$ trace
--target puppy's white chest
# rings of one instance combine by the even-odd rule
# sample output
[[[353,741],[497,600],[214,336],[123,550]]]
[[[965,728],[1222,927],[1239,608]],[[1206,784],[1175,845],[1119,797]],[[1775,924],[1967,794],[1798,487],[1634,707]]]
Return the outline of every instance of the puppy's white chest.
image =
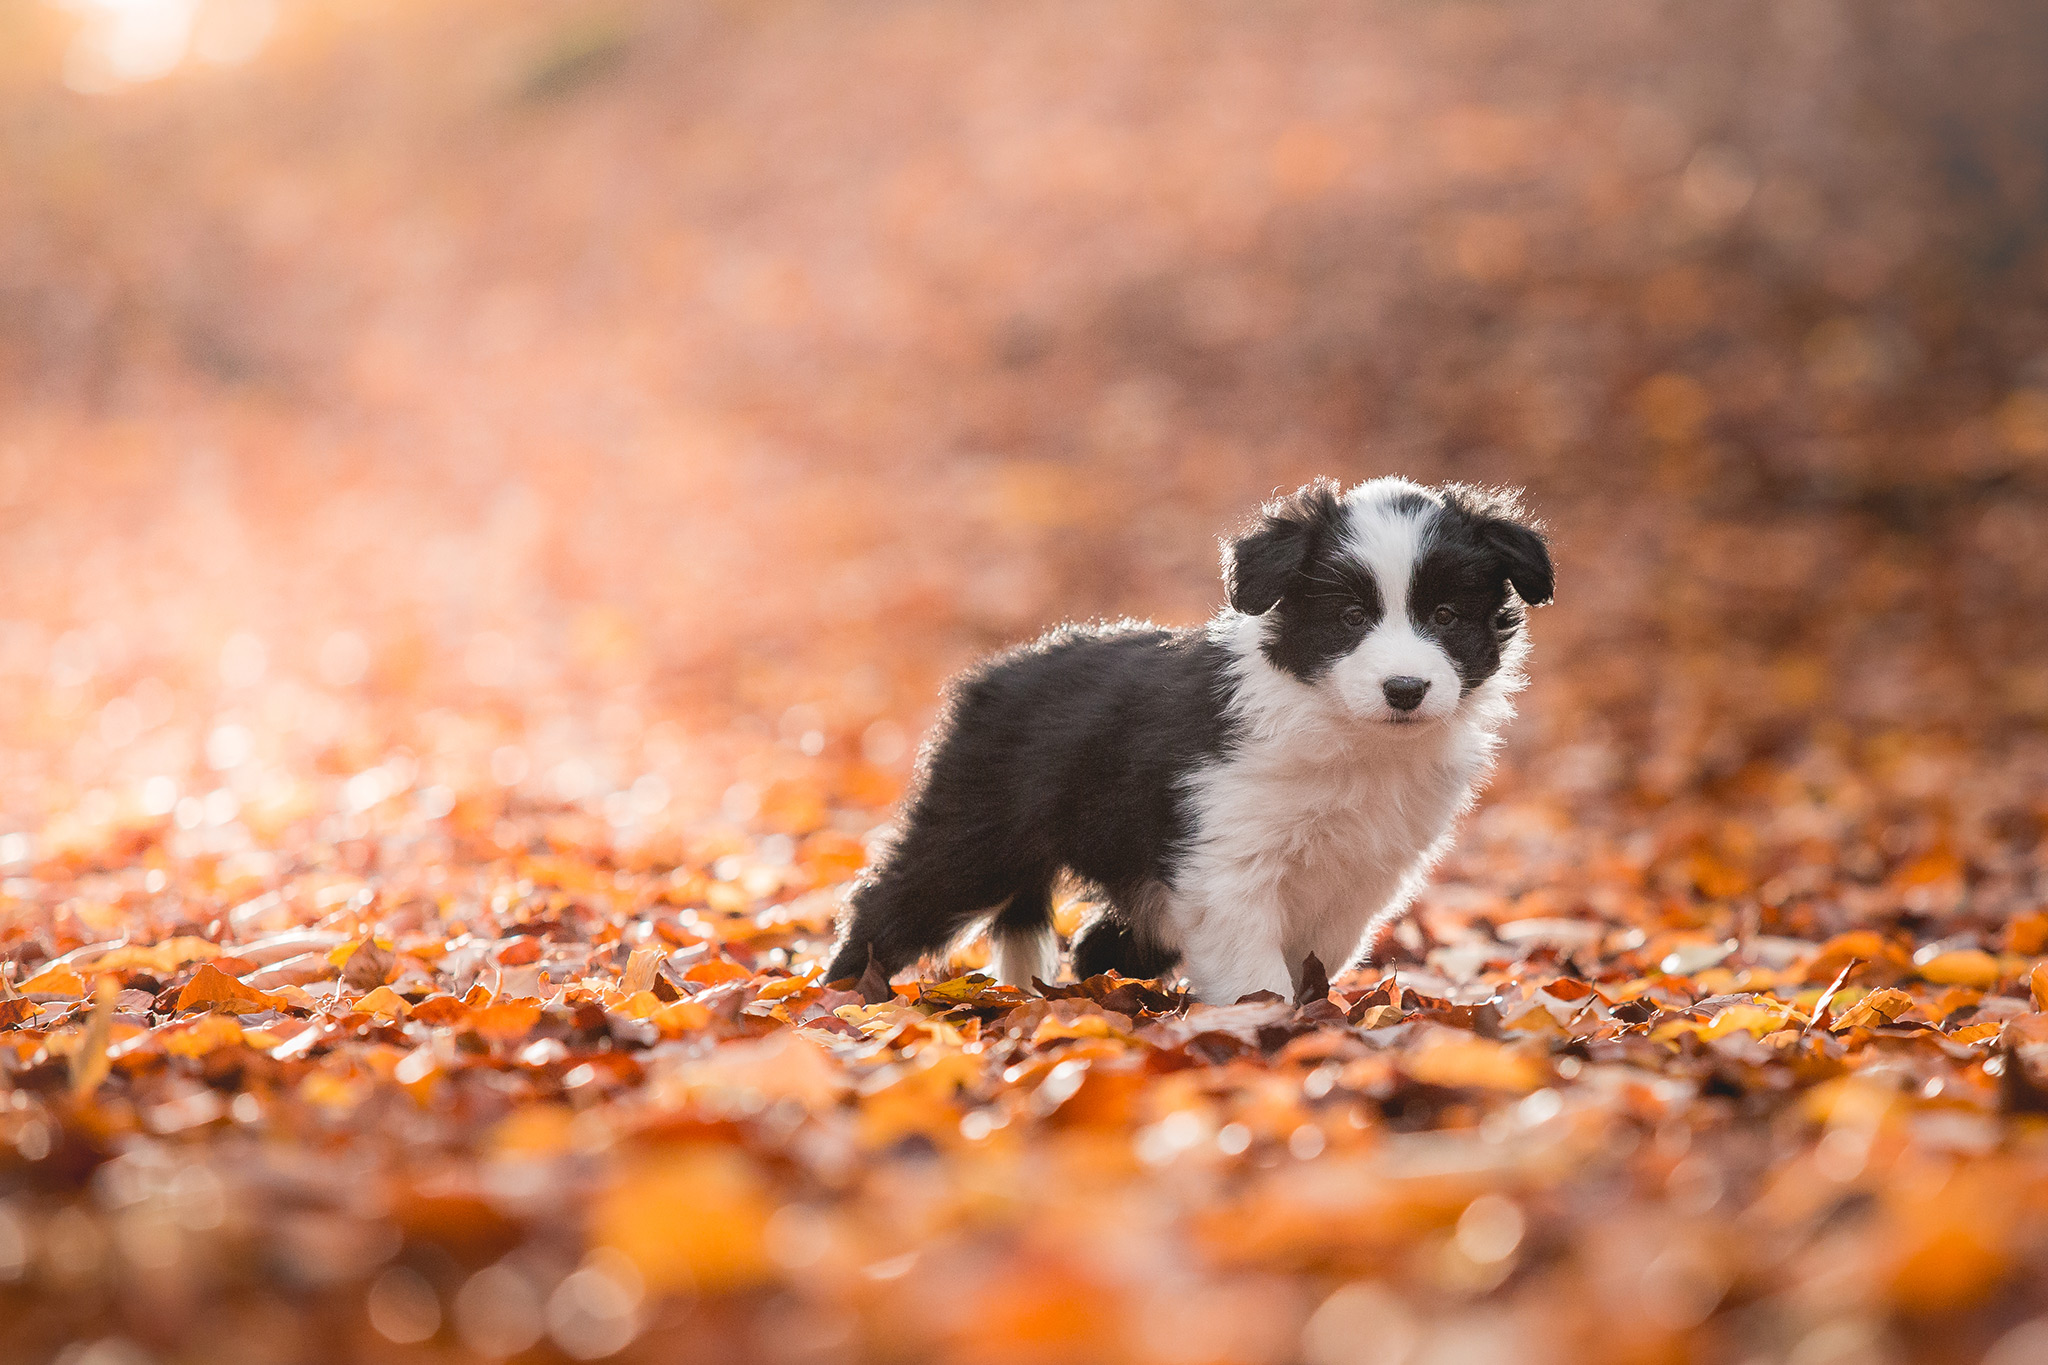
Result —
[[[1201,806],[1201,842],[1218,854],[1320,879],[1406,865],[1436,841],[1457,811],[1469,786],[1441,763],[1408,759],[1319,764],[1264,761],[1248,754],[1216,773],[1207,786]]]
[[[1424,744],[1327,757],[1282,744],[1247,745],[1195,784],[1197,834],[1181,891],[1217,910],[1230,903],[1245,909],[1256,906],[1284,919],[1286,939],[1313,947],[1332,965],[1350,952],[1370,917],[1407,895],[1468,799],[1479,770],[1478,755],[1461,762],[1456,745]]]

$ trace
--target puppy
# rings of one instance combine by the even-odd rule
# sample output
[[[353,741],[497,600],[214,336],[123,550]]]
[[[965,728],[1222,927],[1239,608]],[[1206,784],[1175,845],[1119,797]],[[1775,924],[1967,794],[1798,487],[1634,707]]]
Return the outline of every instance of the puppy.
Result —
[[[1063,869],[1097,885],[1107,902],[1072,945],[1077,975],[1184,976],[1198,1000],[1227,1003],[1261,990],[1292,997],[1312,953],[1332,975],[1371,949],[1420,888],[1490,766],[1528,650],[1523,607],[1551,600],[1554,574],[1545,541],[1509,493],[1380,477],[1348,490],[1322,479],[1272,503],[1222,550],[1228,606],[1203,628],[1169,629],[1141,623],[1063,627],[960,676],[924,749],[899,838],[857,884],[826,980],[901,970],[991,917],[996,975],[1007,985],[1053,980],[1059,963],[1051,894]]]

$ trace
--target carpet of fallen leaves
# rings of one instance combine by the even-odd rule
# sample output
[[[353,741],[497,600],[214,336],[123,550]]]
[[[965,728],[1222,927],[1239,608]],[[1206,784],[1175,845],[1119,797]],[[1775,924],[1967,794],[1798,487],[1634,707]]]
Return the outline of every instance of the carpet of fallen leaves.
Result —
[[[1380,1365],[2031,1362],[2048,1359],[2048,514],[2048,33],[2029,5],[1439,3],[664,5],[291,2],[254,59],[107,91],[89,3],[0,12],[0,1361],[197,1362],[576,1360]],[[1308,998],[1193,1008],[1166,983],[1092,979],[1029,995],[989,984],[979,944],[897,985],[817,979],[838,896],[887,822],[946,673],[1066,615],[1197,620],[1216,603],[1214,535],[1277,485],[1388,472],[1526,483],[1556,537],[1560,602],[1535,615],[1534,679],[1499,775],[1388,961]]]

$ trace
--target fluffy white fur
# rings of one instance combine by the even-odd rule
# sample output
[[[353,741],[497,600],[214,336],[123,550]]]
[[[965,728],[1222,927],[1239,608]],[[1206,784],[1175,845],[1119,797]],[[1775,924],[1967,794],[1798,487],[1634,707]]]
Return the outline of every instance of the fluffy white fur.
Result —
[[[1410,570],[1424,546],[1428,514],[1399,514],[1387,505],[1397,494],[1422,491],[1404,480],[1382,478],[1349,493],[1353,549],[1373,571],[1387,608],[1380,623],[1326,675],[1310,685],[1272,665],[1260,650],[1267,619],[1225,610],[1210,627],[1236,658],[1233,708],[1244,728],[1229,756],[1189,775],[1197,826],[1189,858],[1159,900],[1153,932],[1181,948],[1190,988],[1200,1000],[1226,1003],[1259,989],[1292,996],[1306,955],[1314,953],[1332,975],[1351,963],[1410,902],[1451,840],[1456,819],[1470,806],[1497,750],[1499,729],[1513,716],[1511,695],[1522,686],[1527,633],[1517,633],[1493,676],[1462,698],[1455,668],[1443,649],[1414,631],[1404,607]],[[1395,675],[1421,676],[1431,684],[1423,703],[1408,719],[1388,708],[1380,684]]]
[[[990,928],[991,966],[999,983],[1030,989],[1034,979],[1050,983],[1057,979],[1060,962],[1058,937],[1049,923],[1021,929]]]

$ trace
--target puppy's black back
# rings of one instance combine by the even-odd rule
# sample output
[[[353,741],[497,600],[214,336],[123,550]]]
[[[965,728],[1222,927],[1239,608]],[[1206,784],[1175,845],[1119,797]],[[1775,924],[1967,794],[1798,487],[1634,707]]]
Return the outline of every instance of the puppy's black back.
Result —
[[[1182,783],[1193,770],[1229,746],[1227,653],[1203,633],[1126,624],[1064,628],[990,661],[958,679],[924,757],[922,777],[906,812],[902,837],[852,894],[853,914],[826,979],[836,980],[865,970],[870,949],[882,970],[890,973],[951,942],[975,919],[1006,905],[1004,927],[1049,914],[1049,888],[1064,867],[1126,901],[1148,882],[1165,879],[1191,830]]]

